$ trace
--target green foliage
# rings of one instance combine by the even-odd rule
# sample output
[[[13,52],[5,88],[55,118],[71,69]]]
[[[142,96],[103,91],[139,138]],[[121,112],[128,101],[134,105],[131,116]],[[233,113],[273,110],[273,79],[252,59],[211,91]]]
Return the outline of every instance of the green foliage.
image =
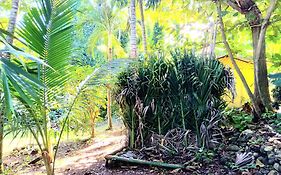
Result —
[[[161,0],[147,0],[146,3],[146,7],[149,8],[157,8],[161,2]]]
[[[199,146],[204,146],[203,141],[209,137],[208,133],[209,129],[216,124],[220,117],[220,110],[225,104],[224,100],[221,98],[225,91],[229,77],[227,71],[222,64],[215,60],[196,57],[185,52],[177,51],[171,54],[171,58],[163,55],[159,58],[152,56],[148,62],[140,62],[121,74],[117,86],[117,100],[122,110],[124,122],[130,131],[130,147],[139,147],[149,140],[151,133],[165,134],[171,129],[179,127],[184,129],[190,129],[196,131]]]
[[[159,26],[161,25],[157,22],[157,24],[156,22],[153,29],[152,44],[152,48],[157,49],[161,49],[162,44],[163,40],[163,26]]]
[[[269,77],[272,81],[272,83],[276,86],[281,86],[281,73],[273,73],[275,74],[270,74]]]
[[[269,112],[270,113],[265,113],[262,115],[263,119],[265,119],[277,132],[281,133],[281,113]]]
[[[201,162],[205,164],[208,164],[212,162],[214,158],[214,152],[210,150],[202,149],[197,152],[196,153],[195,158],[196,156],[196,161],[197,159],[200,163]]]
[[[253,117],[251,114],[247,114],[247,113],[240,110],[239,109],[231,108],[231,109],[224,112],[224,114],[227,118],[229,122],[229,124],[240,131],[247,129],[248,125],[252,123]]]
[[[281,87],[277,86],[279,87],[275,87],[272,91],[273,93],[273,97],[275,101],[281,102]]]
[[[3,34],[5,31],[1,29],[0,32],[0,41],[6,45],[7,50],[0,51],[0,93],[3,93],[3,98],[1,94],[1,102],[3,102],[0,111],[5,113],[7,115],[11,114],[11,112],[14,112],[14,107],[12,97],[16,97],[30,105],[32,104],[32,99],[39,99],[38,95],[34,92],[36,88],[43,88],[42,83],[35,77],[29,74],[26,70],[22,68],[23,67],[17,63],[22,61],[16,60],[14,61],[10,59],[6,59],[6,52],[8,52],[19,57],[20,56],[25,56],[26,59],[30,59],[32,61],[37,61],[37,64],[44,64],[43,62],[36,58],[28,54],[21,51],[15,49],[6,42]]]

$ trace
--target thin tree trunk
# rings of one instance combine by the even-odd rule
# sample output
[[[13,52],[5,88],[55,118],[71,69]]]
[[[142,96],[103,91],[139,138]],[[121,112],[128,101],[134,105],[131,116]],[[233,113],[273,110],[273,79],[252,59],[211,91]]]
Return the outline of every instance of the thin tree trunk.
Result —
[[[262,116],[261,115],[261,111],[259,105],[258,105],[254,95],[253,94],[250,89],[245,78],[242,73],[237,64],[235,60],[228,42],[226,37],[224,25],[221,13],[222,13],[221,8],[221,4],[220,0],[217,0],[216,2],[218,15],[219,17],[219,22],[221,30],[221,32],[224,44],[228,53],[232,63],[241,80],[252,103],[255,111],[258,117]]]
[[[16,22],[18,12],[19,4],[19,0],[13,0],[12,3],[12,8],[10,14],[10,18],[8,26],[8,30],[7,31],[12,35],[14,34]],[[8,35],[6,39],[9,44],[12,44],[13,42],[13,37]]]
[[[44,151],[42,152],[42,156],[45,166],[46,170],[46,174],[49,175],[54,175],[51,163],[52,163],[52,159],[48,152],[49,151]]]
[[[264,95],[264,92],[268,91],[268,81],[267,76],[265,77],[263,76],[264,74],[267,75],[266,55],[265,52],[266,48],[265,37],[270,18],[271,18],[272,14],[275,9],[277,4],[277,0],[271,0],[270,7],[268,8],[266,16],[261,25],[259,34],[258,39],[258,41],[256,41],[256,45],[255,47],[256,49],[254,55],[255,55],[255,59],[257,63],[257,72],[258,74],[257,79],[257,83],[260,84],[265,84],[266,82],[266,86],[259,86],[258,90],[261,96],[261,99],[266,108],[271,111],[273,110],[271,104],[271,100],[269,94],[265,93]]]
[[[139,5],[141,17],[141,23],[142,35],[143,45],[144,53],[146,56],[147,52],[147,45],[146,30],[145,24],[144,13],[143,4],[143,0],[139,0]]]
[[[255,90],[254,94],[258,103],[263,113],[265,106],[268,110],[272,110],[270,97],[269,92],[268,74],[267,70],[266,59],[266,47],[265,38],[259,38],[262,30],[262,22],[263,20],[261,12],[253,0],[227,0],[227,4],[242,14],[244,14],[251,28],[252,33],[253,47],[253,54],[255,81]],[[277,0],[272,0],[270,4],[272,8],[271,14],[272,13],[276,4]],[[258,45],[259,39],[261,43],[259,48]],[[268,19],[269,20],[271,13]],[[263,30],[266,31],[266,28]]]
[[[51,122],[49,117],[47,116],[45,116],[47,120],[46,131],[46,145],[47,143],[46,147],[48,154],[49,158],[50,156],[50,161],[53,162],[54,156],[52,155],[54,155],[52,142],[51,133],[52,131],[51,126]]]
[[[91,138],[93,139],[95,136],[95,121],[96,115],[94,111],[93,110],[92,108],[90,111],[91,128]]]
[[[130,5],[130,29],[131,33],[130,40],[130,57],[133,58],[137,58],[137,44],[136,27],[136,0],[131,0]]]
[[[113,125],[112,124],[112,118],[111,101],[111,92],[109,84],[106,85],[107,89],[107,112],[108,124],[108,128],[106,129],[111,130]],[[112,33],[110,30],[108,33],[108,61],[111,61],[113,57],[112,46]]]
[[[111,130],[112,128],[112,118],[111,103],[111,91],[109,87],[107,89],[107,112],[108,124],[108,128],[106,129]]]

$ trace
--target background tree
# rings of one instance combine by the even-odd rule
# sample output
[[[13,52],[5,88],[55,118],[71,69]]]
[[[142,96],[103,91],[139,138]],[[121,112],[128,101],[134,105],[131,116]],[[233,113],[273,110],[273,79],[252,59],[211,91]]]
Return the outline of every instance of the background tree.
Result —
[[[147,44],[146,29],[145,24],[144,11],[143,4],[143,0],[138,0],[139,4],[140,13],[141,17],[141,21],[142,37],[143,46],[144,54],[148,53],[147,52]]]
[[[98,42],[104,43],[106,44],[105,49],[106,47],[106,55],[108,62],[112,61],[113,57],[124,57],[126,54],[122,47],[120,42],[116,36],[115,33],[117,29],[117,25],[118,26],[122,25],[121,19],[123,19],[122,15],[124,15],[116,5],[116,2],[112,1],[107,1],[103,2],[93,3],[93,5],[94,9],[95,9],[93,18],[94,22],[96,25],[92,34],[90,37],[89,42],[89,50],[91,53],[96,46]],[[108,125],[108,129],[112,129],[112,112],[111,107],[112,103],[111,96],[111,87],[109,83],[105,85],[107,89],[107,111]]]
[[[136,58],[137,56],[137,40],[136,23],[136,0],[131,0],[130,5],[130,57],[132,58]]]
[[[271,102],[269,92],[268,73],[267,69],[266,56],[266,50],[265,33],[269,24],[270,16],[271,18],[272,13],[276,7],[278,1],[271,1],[270,4],[269,9],[264,19],[260,9],[254,1],[250,0],[238,0],[234,1],[232,0],[228,0],[227,3],[229,5],[234,9],[245,16],[251,29],[252,35],[253,55],[255,74],[255,97],[261,108],[265,107],[271,111]]]

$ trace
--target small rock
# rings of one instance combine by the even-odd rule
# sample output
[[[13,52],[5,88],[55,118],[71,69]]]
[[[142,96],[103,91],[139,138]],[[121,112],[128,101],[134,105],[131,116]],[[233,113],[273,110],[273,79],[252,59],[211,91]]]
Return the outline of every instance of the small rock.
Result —
[[[256,161],[256,166],[258,166],[262,168],[265,166],[258,158]]]
[[[277,163],[276,162],[273,166],[275,170],[278,170],[276,171],[281,172],[281,166]]]
[[[256,159],[258,160],[264,164],[267,164],[267,162],[265,158],[261,156],[260,156]]]
[[[264,149],[265,152],[269,152],[273,151],[273,146],[265,146]]]
[[[270,175],[278,175],[278,172],[276,170],[272,170],[267,174]]]
[[[280,161],[281,161],[281,154],[276,154],[275,157],[277,159]]]
[[[259,155],[259,154],[255,152],[254,154],[253,152],[253,155],[256,159]]]
[[[281,150],[277,148],[275,148],[274,151],[276,154],[281,154]]]
[[[228,151],[234,151],[235,152],[240,150],[239,146],[235,145],[231,145],[226,148]]]
[[[270,173],[269,172],[269,170],[262,168],[261,167],[260,173],[263,175]]]
[[[281,141],[279,137],[272,137],[267,140],[270,142],[274,142],[276,140]]]
[[[247,129],[243,131],[242,134],[244,135],[248,135],[252,136],[254,133],[255,132],[249,129]]]
[[[251,146],[251,149],[256,152],[259,152],[260,148],[260,146],[258,145],[255,145]]]
[[[275,158],[268,158],[267,162],[269,165],[273,165],[275,161]]]
[[[264,151],[265,147],[263,144],[260,148],[260,152],[266,154],[265,149]]]
[[[277,140],[274,140],[273,143],[279,147],[281,147],[281,141]]]

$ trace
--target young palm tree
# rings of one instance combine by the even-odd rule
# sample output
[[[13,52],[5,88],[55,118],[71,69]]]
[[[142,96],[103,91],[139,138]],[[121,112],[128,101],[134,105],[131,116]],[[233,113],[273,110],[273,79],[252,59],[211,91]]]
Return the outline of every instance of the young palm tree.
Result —
[[[37,93],[40,98],[29,110],[37,127],[35,128],[30,126],[30,130],[35,138],[42,153],[42,157],[44,161],[48,175],[53,174],[53,168],[51,164],[54,158],[52,145],[49,112],[56,99],[57,96],[61,95],[62,89],[69,78],[71,76],[69,60],[72,49],[72,36],[73,28],[72,23],[74,16],[74,12],[76,4],[74,0],[37,0],[38,4],[37,8],[31,9],[29,13],[27,13],[19,29],[19,36],[24,39],[26,45],[43,60],[48,63],[49,67],[45,65],[38,66],[38,77],[47,88],[37,90]],[[38,141],[42,139],[42,143]],[[38,131],[39,135],[36,134]]]
[[[89,43],[89,48],[90,52],[92,51],[94,47],[96,47],[97,42],[99,41],[106,44],[106,56],[109,62],[113,59],[113,55],[117,56],[122,57],[126,55],[122,47],[120,42],[114,34],[116,31],[118,27],[119,29],[121,24],[122,15],[124,15],[122,10],[118,9],[114,1],[109,0],[109,1],[94,3],[92,4],[95,10],[93,19],[95,24],[96,24],[96,27],[93,33],[90,38]],[[112,129],[112,122],[111,99],[111,88],[109,83],[106,84],[107,90],[107,111],[108,125],[108,129]],[[113,51],[114,49],[115,53]]]

